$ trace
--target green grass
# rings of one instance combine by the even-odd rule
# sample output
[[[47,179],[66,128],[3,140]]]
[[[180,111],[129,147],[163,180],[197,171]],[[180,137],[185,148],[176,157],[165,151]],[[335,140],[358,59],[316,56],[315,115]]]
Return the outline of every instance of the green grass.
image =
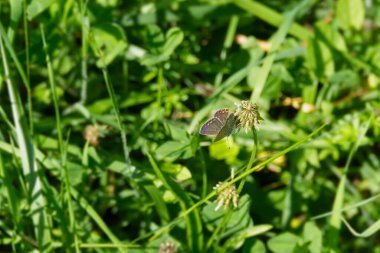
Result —
[[[0,219],[0,252],[253,252],[266,253],[380,252],[376,237],[380,227],[379,197],[380,85],[380,4],[375,1],[348,0],[328,1],[263,1],[243,0],[221,1],[115,1],[12,1],[0,1]],[[240,101],[249,101],[258,105],[263,121],[247,133],[243,129],[218,142],[199,134],[199,129],[218,109],[227,108],[238,114]]]

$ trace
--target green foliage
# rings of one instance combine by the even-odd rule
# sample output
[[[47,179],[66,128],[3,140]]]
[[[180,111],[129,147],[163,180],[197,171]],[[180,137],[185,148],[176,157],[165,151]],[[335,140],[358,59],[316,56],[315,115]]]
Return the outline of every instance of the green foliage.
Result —
[[[252,252],[267,253],[380,252],[376,239],[380,226],[379,198],[380,88],[380,4],[376,1],[349,0],[327,1],[269,1],[239,0],[217,1],[140,1],[100,0],[86,1],[13,0],[0,2],[0,237],[0,252]],[[243,99],[258,105],[263,120],[253,134],[239,131],[217,142],[199,133],[199,128],[219,108],[229,108],[232,114]]]
[[[337,3],[337,18],[339,22],[340,27],[345,30],[352,29],[360,30],[363,25],[365,14],[364,2],[360,0],[338,0]]]
[[[97,61],[97,67],[104,67],[109,64],[120,54],[124,52],[127,47],[126,38],[123,29],[119,25],[113,24],[109,24],[105,23],[105,24],[94,25],[91,30],[91,33],[93,37],[94,43],[92,44],[94,48],[94,52],[96,53],[98,52],[98,48],[102,48],[102,55],[96,55],[102,58]]]

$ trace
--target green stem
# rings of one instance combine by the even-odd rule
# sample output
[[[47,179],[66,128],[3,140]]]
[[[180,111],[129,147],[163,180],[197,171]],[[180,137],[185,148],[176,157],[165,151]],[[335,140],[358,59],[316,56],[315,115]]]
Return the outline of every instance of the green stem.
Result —
[[[282,24],[285,19],[285,17],[277,12],[266,6],[258,2],[250,0],[235,0],[232,2],[241,8],[263,20],[268,23],[276,27],[278,27]],[[307,38],[311,36],[311,32],[306,29],[300,25],[294,22],[290,27],[289,33],[300,39],[306,40]]]
[[[164,88],[164,81],[163,72],[163,68],[164,67],[160,66],[157,71],[157,80],[158,88],[157,92],[156,105],[157,115],[160,115],[161,106],[162,102],[162,92]],[[155,131],[156,131],[158,127],[158,123],[157,118],[156,116],[153,127]]]
[[[253,130],[253,136],[254,144],[253,149],[251,153],[250,159],[246,167],[245,171],[249,170],[252,166],[256,157],[258,142],[257,136],[257,132],[255,128]],[[246,181],[246,177],[244,177],[240,183],[238,189],[238,193],[240,194],[243,188]]]
[[[311,138],[318,133],[325,127],[326,127],[327,123],[321,126],[310,134],[300,140],[287,148],[279,152],[268,159],[260,163],[253,167],[247,166],[248,168],[244,172],[224,185],[218,190],[222,190],[254,172],[257,171],[273,161],[291,151],[299,146]],[[200,206],[216,195],[216,191],[215,190],[210,193],[204,198],[200,200],[185,211],[181,213],[178,217],[171,222],[164,226],[156,230],[146,234],[134,240],[133,243],[143,239],[148,237],[154,234],[154,238],[158,237],[161,234],[168,231],[177,224],[185,217],[195,210]]]
[[[351,149],[343,171],[337,190],[334,200],[332,210],[332,215],[329,221],[328,237],[327,246],[332,249],[337,249],[339,241],[339,234],[341,226],[341,218],[342,216],[339,210],[342,209],[344,201],[345,189],[347,178],[346,176],[352,160],[359,146],[361,141],[365,136],[373,119],[374,115],[372,112],[369,118],[361,127],[360,130],[361,130],[358,134],[356,141]]]
[[[85,15],[86,11],[86,7],[87,1],[84,5],[83,0],[80,1],[81,14],[82,26],[81,24],[82,34],[81,56],[81,78],[82,76],[81,84],[82,82],[81,89],[81,94],[80,103],[85,105],[87,98],[88,80],[87,65],[88,43],[89,20],[89,18]]]
[[[215,238],[216,236],[220,234],[224,231],[228,224],[228,222],[230,219],[233,213],[231,209],[228,209],[227,213],[224,217],[222,221],[220,222],[218,226],[210,237],[208,241],[206,246],[206,250],[211,249],[209,248],[213,245],[219,245],[220,237],[216,239]],[[215,249],[214,249],[215,251],[217,250]],[[222,232],[220,232],[221,230]]]
[[[111,99],[113,108],[115,112],[115,115],[117,123],[118,124],[121,135],[123,149],[125,161],[126,161],[126,167],[128,175],[131,176],[134,172],[135,168],[132,164],[129,153],[129,150],[127,144],[127,140],[125,128],[123,124],[121,119],[120,112],[116,99],[115,94],[112,83],[110,82],[107,68],[105,58],[102,51],[99,48],[96,43],[96,42],[93,37],[88,37],[93,40],[91,40],[101,60],[101,68],[105,82],[108,93]]]
[[[5,37],[1,26],[0,32],[3,39],[0,38],[0,50],[3,63],[3,68],[8,90],[17,138],[20,150],[23,172],[26,179],[28,188],[30,209],[34,227],[35,236],[38,242],[39,249],[42,251],[48,251],[51,245],[52,240],[50,232],[50,223],[46,211],[46,203],[39,174],[39,172],[34,151],[34,147],[27,125],[26,120],[18,90],[12,81],[10,77],[11,76],[9,66],[4,48],[3,41]]]
[[[52,67],[50,57],[48,53],[48,47],[46,41],[44,30],[44,26],[42,23],[40,26],[41,35],[44,49],[45,53],[46,63],[47,64],[49,80],[52,96],[54,108],[56,121],[56,128],[58,136],[58,141],[61,158],[62,160],[64,153],[62,132],[60,115],[59,109],[58,100],[56,89],[57,90],[54,77],[54,73]]]
[[[106,84],[107,90],[111,99],[115,112],[116,119],[120,129],[123,147],[124,156],[129,170],[131,169],[130,164],[131,166],[131,162],[129,154],[129,150],[127,145],[127,141],[125,128],[122,122],[120,114],[120,111],[116,101],[115,94],[113,87],[109,80],[109,77],[107,69],[104,65],[102,69],[104,79]],[[133,171],[129,171],[130,175]],[[101,57],[104,59],[103,55]]]
[[[74,210],[72,202],[71,184],[70,181],[67,165],[67,149],[69,144],[69,140],[70,132],[69,132],[67,137],[62,164],[63,164],[64,171],[64,175],[66,190],[66,194],[68,207],[69,215],[70,228],[73,234],[75,251],[78,253],[80,252],[80,246],[79,240],[77,234],[75,219]]]
[[[220,54],[220,58],[221,62],[225,61],[227,56],[227,52],[228,50],[232,45],[236,33],[237,25],[238,27],[239,18],[237,15],[233,15],[230,19],[229,25],[227,31],[223,46],[223,48]],[[222,70],[217,73],[217,74],[215,78],[214,84],[217,88],[222,82],[223,78],[223,70]]]
[[[227,213],[224,217],[222,222],[220,223],[211,236],[207,243],[206,248],[207,249],[209,249],[212,245],[213,244],[218,245],[218,241],[214,241],[214,238],[219,234],[223,233],[223,232],[226,228],[231,217],[233,212],[231,208],[229,208]],[[257,138],[257,133],[256,129],[253,129],[253,134],[254,144],[253,149],[251,153],[250,159],[245,169],[246,170],[247,170],[252,167],[254,161],[256,156],[258,143]],[[244,186],[247,177],[243,177],[239,185],[238,189],[239,195],[242,190]]]
[[[186,211],[186,208],[193,205],[193,202],[191,198],[186,192],[181,190],[177,183],[176,183],[168,177],[166,177],[155,161],[147,149],[146,153],[153,169],[157,176],[161,181],[164,187],[175,195],[179,201],[180,207],[182,211]],[[202,252],[203,244],[202,227],[199,213],[196,211],[185,218],[186,223],[186,227],[189,247],[193,252]]]
[[[204,155],[202,150],[201,148],[199,152],[200,154],[201,161],[202,177],[202,198],[204,198],[206,196],[207,192],[207,173],[205,161]]]
[[[76,232],[75,219],[72,202],[71,194],[70,190],[71,188],[67,166],[66,161],[67,153],[63,143],[63,138],[61,122],[60,116],[58,99],[56,90],[57,90],[55,82],[54,74],[50,58],[48,51],[48,47],[46,41],[43,24],[41,24],[40,27],[43,44],[44,49],[46,57],[46,60],[48,71],[50,87],[52,95],[55,113],[56,123],[56,128],[58,135],[58,144],[60,152],[61,158],[61,165],[63,168],[64,180],[66,191],[67,202],[69,214],[70,221],[70,228],[72,232],[76,242],[75,244],[77,253],[79,252],[78,241],[77,243]],[[68,146],[68,141],[69,137],[68,136],[66,146]]]
[[[27,94],[28,100],[27,98],[28,109],[29,125],[30,131],[30,133],[33,137],[34,131],[33,116],[32,97],[30,83],[30,61],[29,42],[28,27],[27,18],[27,14],[26,10],[27,6],[26,0],[23,0],[23,16],[24,34],[25,34],[24,38],[25,42],[26,72],[26,77],[28,81],[26,84],[27,90]]]

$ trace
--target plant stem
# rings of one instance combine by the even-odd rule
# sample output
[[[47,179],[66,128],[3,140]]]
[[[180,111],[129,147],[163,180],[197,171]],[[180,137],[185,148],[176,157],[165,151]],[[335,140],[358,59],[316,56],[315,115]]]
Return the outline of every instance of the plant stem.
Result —
[[[89,19],[85,14],[86,12],[86,7],[87,1],[83,4],[83,0],[80,1],[81,15],[82,25],[81,27],[82,31],[82,35],[81,56],[81,79],[82,77],[81,84],[81,92],[80,103],[85,105],[87,98],[88,81],[87,66],[88,43]]]
[[[253,164],[256,157],[258,143],[257,138],[257,132],[255,128],[253,128],[253,136],[254,144],[253,149],[251,153],[250,159],[246,167],[245,171],[246,171],[251,168]],[[244,186],[246,179],[246,177],[244,177],[240,183],[238,189],[239,194],[240,194]]]
[[[42,185],[38,173],[39,173],[36,160],[35,161],[34,147],[28,129],[25,116],[21,102],[21,99],[17,89],[11,80],[9,67],[3,44],[4,36],[0,41],[0,48],[6,80],[8,92],[9,94],[18,143],[20,150],[23,172],[24,175],[27,181],[27,186],[29,195],[30,209],[34,227],[35,236],[38,242],[39,249],[47,251],[50,248],[52,240],[50,232],[50,225],[45,207],[46,203],[43,193]]]

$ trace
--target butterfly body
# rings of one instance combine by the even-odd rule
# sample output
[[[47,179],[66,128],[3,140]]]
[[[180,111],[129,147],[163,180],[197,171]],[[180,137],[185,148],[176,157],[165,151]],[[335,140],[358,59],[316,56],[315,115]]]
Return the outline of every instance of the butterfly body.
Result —
[[[214,142],[222,139],[225,137],[227,137],[236,130],[237,126],[236,119],[235,115],[232,112],[230,115],[228,107],[223,109],[219,109],[219,110],[215,112],[214,117],[210,119],[204,124],[202,126],[200,130],[200,134],[205,135],[212,136],[216,136]]]

